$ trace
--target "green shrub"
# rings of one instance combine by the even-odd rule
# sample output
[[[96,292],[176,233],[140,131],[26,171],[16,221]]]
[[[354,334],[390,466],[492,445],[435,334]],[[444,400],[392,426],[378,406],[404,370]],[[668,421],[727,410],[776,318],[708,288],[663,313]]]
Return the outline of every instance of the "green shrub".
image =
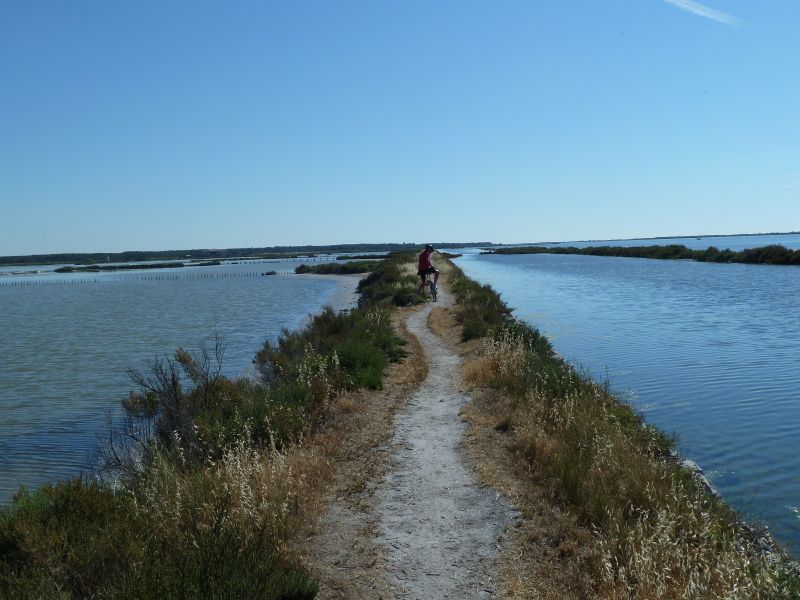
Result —
[[[491,330],[509,320],[511,311],[496,292],[488,285],[482,285],[467,277],[460,268],[453,267],[449,279],[451,287],[459,306],[455,317],[462,325],[462,340],[466,341],[486,336]]]
[[[133,510],[131,497],[126,494],[116,494],[106,486],[79,480],[74,480],[56,484],[46,484],[33,494],[21,489],[11,506],[0,516],[0,597],[52,597],[60,588],[73,597],[89,597],[108,587],[109,582],[124,578],[129,566],[143,559],[143,550],[135,541],[145,534],[146,528]]]
[[[350,375],[350,385],[355,388],[382,389],[382,374],[388,363],[388,358],[386,354],[381,352],[376,352],[374,346],[361,340],[355,339],[345,341],[336,347],[341,365]]]
[[[360,281],[358,289],[365,304],[384,306],[408,306],[424,302],[424,298],[419,291],[419,279],[411,273],[404,272],[404,265],[417,259],[413,253],[397,253],[381,263],[365,278]]]

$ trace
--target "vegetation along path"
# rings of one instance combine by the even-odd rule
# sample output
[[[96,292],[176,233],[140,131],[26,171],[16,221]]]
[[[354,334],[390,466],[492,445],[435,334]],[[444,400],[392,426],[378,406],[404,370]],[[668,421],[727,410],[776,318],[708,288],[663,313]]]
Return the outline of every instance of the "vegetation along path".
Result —
[[[462,436],[466,426],[458,413],[468,398],[459,388],[460,357],[430,330],[427,323],[433,305],[429,304],[422,309],[412,312],[407,321],[408,330],[420,341],[428,362],[428,375],[406,406],[396,414],[391,467],[377,493],[377,512],[380,523],[379,543],[384,546],[386,557],[387,583],[395,596],[401,598],[478,598],[494,596],[491,566],[500,539],[513,518],[513,512],[496,491],[479,485],[462,449]],[[451,305],[453,300],[449,294],[440,291],[440,304]]]

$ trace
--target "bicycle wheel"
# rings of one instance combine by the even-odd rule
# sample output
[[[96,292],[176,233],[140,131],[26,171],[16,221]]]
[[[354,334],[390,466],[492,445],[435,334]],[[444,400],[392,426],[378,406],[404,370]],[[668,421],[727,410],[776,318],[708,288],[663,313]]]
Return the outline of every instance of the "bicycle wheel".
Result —
[[[429,281],[429,283],[430,295],[433,302],[437,302],[437,289],[433,281]]]

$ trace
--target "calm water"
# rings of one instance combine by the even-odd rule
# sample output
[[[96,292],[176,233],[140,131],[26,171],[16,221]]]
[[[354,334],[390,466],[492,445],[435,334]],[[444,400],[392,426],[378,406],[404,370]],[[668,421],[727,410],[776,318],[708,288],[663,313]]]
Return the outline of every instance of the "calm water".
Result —
[[[259,276],[264,270],[291,271],[298,262],[269,262],[120,273],[8,276],[0,280],[0,501],[7,501],[21,484],[34,488],[44,482],[71,477],[85,469],[97,444],[97,438],[107,430],[105,412],[119,413],[120,401],[131,387],[125,371],[132,367],[146,368],[157,354],[172,353],[178,346],[193,350],[212,336],[215,326],[227,343],[223,370],[229,375],[244,373],[264,339],[276,339],[282,328],[294,328],[327,303],[342,308],[351,304],[357,279],[307,275]]]
[[[548,246],[567,246],[582,247],[606,245],[628,247],[633,246],[666,245],[674,244],[683,245],[691,249],[705,249],[710,246],[714,246],[720,249],[730,249],[735,251],[774,244],[779,244],[791,249],[800,249],[800,234],[782,234],[780,235],[753,235],[731,236],[712,236],[693,238],[654,238],[634,240],[592,241],[549,243],[542,243]]]
[[[562,355],[588,369],[596,379],[610,378],[611,385],[644,412],[648,421],[679,435],[681,454],[697,461],[724,497],[741,512],[768,525],[776,537],[800,554],[800,268],[753,265],[722,265],[691,262],[565,255],[487,255],[467,254],[456,262],[472,277],[492,285],[515,310],[515,314],[546,332]]]

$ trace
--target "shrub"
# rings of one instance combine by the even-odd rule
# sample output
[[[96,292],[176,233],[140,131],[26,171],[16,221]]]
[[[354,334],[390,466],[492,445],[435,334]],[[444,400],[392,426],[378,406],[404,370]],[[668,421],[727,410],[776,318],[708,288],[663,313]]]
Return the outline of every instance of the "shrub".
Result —
[[[459,309],[456,314],[457,320],[462,323],[462,339],[465,341],[486,336],[494,328],[509,319],[511,311],[496,292],[488,285],[482,285],[467,277],[460,268],[454,267],[451,272],[449,281],[453,292],[459,304]]]
[[[142,549],[131,542],[144,534],[145,528],[133,509],[132,498],[126,494],[116,494],[108,487],[78,479],[57,484],[44,485],[33,494],[21,489],[11,506],[0,517],[0,596],[52,597],[59,588],[76,597],[89,597],[107,587],[110,581],[124,577],[128,566],[142,559]]]
[[[365,278],[360,281],[358,289],[365,304],[385,306],[391,305],[398,306],[408,306],[424,302],[424,298],[418,290],[419,282],[413,271],[405,270],[404,265],[415,260],[415,256],[410,253],[397,253],[384,261]]]

